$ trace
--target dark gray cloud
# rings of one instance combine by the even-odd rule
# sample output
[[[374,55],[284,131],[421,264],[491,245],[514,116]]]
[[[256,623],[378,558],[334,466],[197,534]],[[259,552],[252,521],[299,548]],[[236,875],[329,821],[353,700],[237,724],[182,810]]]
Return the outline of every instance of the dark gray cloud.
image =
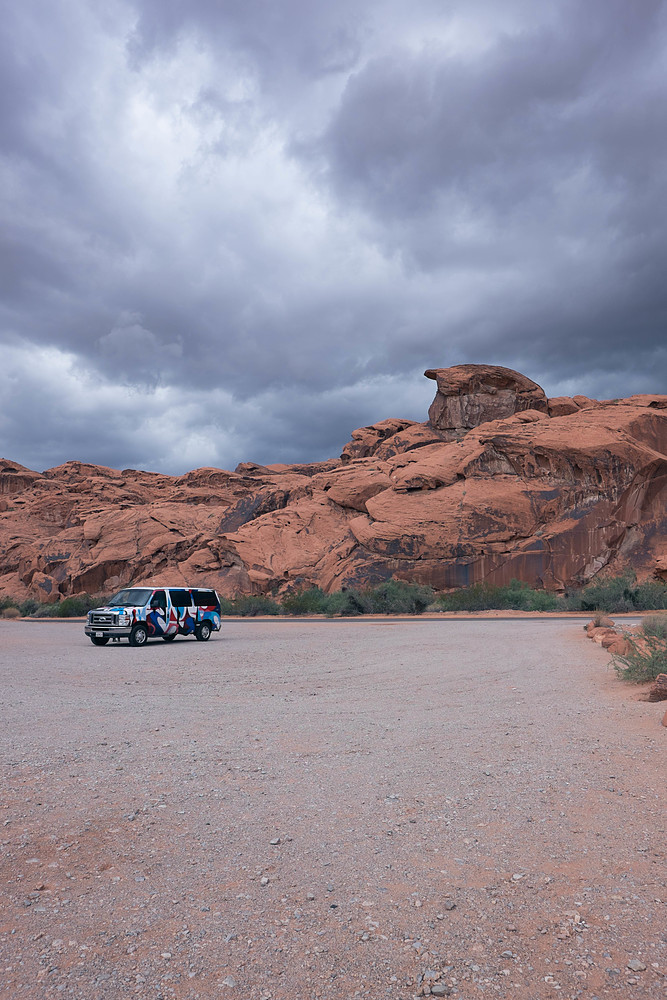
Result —
[[[39,468],[71,458],[179,472],[198,464],[308,460],[336,454],[355,426],[391,415],[423,419],[434,388],[420,377],[424,368],[466,362],[500,363],[525,371],[553,394],[578,391],[605,397],[665,388],[666,125],[665,108],[666,5],[658,0],[567,2],[462,2],[378,0],[367,4],[254,0],[117,0],[102,9],[90,0],[48,6],[30,0],[7,11],[0,38],[0,126],[2,239],[0,243],[0,453]]]

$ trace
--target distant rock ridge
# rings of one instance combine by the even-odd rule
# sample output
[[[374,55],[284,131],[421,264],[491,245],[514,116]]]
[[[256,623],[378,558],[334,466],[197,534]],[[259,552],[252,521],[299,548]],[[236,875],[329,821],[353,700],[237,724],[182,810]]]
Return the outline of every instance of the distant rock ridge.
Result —
[[[667,578],[667,395],[640,395],[602,402],[583,396],[548,398],[536,382],[510,369],[488,365],[463,365],[426,371],[438,388],[426,423],[392,418],[355,430],[338,459],[315,463],[258,465],[244,462],[233,471],[205,467],[177,477],[128,469],[121,471],[75,461],[38,473],[6,459],[0,460],[0,594],[53,600],[78,592],[107,593],[127,583],[214,585],[221,594],[266,593],[317,585],[326,590],[374,584],[393,577],[445,589],[479,583],[504,584],[514,577],[533,585],[559,590],[586,583],[602,571],[619,572],[631,566],[641,578]]]

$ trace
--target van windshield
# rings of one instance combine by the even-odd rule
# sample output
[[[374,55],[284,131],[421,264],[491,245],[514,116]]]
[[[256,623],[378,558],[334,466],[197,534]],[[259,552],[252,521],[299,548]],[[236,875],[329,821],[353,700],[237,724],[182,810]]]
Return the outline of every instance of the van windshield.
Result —
[[[148,588],[132,588],[122,590],[111,597],[108,602],[109,606],[121,605],[130,606],[142,607],[146,605],[151,594],[152,590]]]

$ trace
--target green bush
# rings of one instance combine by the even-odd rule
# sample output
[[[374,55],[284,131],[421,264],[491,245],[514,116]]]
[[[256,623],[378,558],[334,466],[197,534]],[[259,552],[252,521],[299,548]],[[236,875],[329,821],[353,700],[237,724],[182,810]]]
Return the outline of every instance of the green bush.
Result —
[[[482,583],[441,595],[436,600],[442,611],[524,610],[529,611],[543,611],[562,610],[565,606],[564,600],[558,595],[542,590],[534,590],[526,583],[513,579],[507,586],[493,586]]]
[[[372,613],[372,608],[366,592],[362,592],[355,588],[348,589],[334,592],[328,595],[325,612],[328,617],[341,616],[357,616]]]
[[[364,592],[364,599],[369,603],[371,613],[382,614],[422,614],[433,601],[435,592],[429,587],[392,579]]]
[[[552,611],[565,610],[565,605],[564,600],[560,595],[544,590],[531,590],[527,610],[536,611]]]
[[[220,601],[221,616],[229,616],[234,614],[234,606],[232,600],[221,596]]]
[[[469,587],[456,590],[437,596],[437,602],[443,611],[477,611],[493,609],[498,607],[496,594],[499,589],[485,584],[476,584]]]
[[[633,591],[633,599],[635,606],[639,610],[658,610],[667,609],[667,584],[659,581],[647,581],[636,586]]]
[[[432,602],[435,597],[431,588],[396,580],[389,580],[377,586],[361,590],[353,587],[326,594],[318,587],[286,596],[282,601],[282,608],[289,614],[304,614],[323,613],[329,617],[340,616],[356,616],[368,614],[421,614]]]
[[[654,637],[663,640],[667,640],[667,615],[653,615],[645,618],[642,623],[642,630],[645,635]]]
[[[634,589],[635,574],[629,572],[617,577],[608,577],[592,583],[583,588],[577,595],[580,610],[587,611],[599,610],[608,613],[619,613],[637,610],[634,598]]]
[[[327,613],[327,607],[329,596],[322,591],[320,587],[314,587],[309,589],[289,594],[284,597],[281,601],[281,606],[286,613],[292,615],[323,614]]]
[[[29,598],[19,603],[18,606],[22,616],[26,617],[37,614],[41,606],[40,602],[32,598]]]
[[[57,605],[53,604],[42,603],[40,602],[35,610],[31,614],[32,617],[42,618],[47,617],[55,617]]]
[[[667,672],[667,647],[665,640],[647,633],[643,637],[640,645],[630,637],[627,637],[630,644],[630,651],[624,655],[615,655],[613,663],[614,667],[619,677],[630,682],[641,683],[655,680],[659,674]]]
[[[88,611],[99,606],[103,598],[94,597],[86,593],[82,593],[65,598],[56,604],[47,606],[53,609],[50,613],[52,617],[78,617],[85,616]]]
[[[272,599],[263,595],[244,595],[236,598],[231,602],[232,606],[232,615],[246,616],[250,617],[268,615],[278,615],[282,612],[280,606]]]
[[[572,610],[592,611],[597,610],[608,613],[632,612],[638,610],[656,610],[667,608],[667,585],[658,581],[647,581],[641,584],[636,584],[636,575],[631,571],[627,571],[623,574],[615,577],[607,577],[589,584],[580,591],[571,595],[569,603]]]

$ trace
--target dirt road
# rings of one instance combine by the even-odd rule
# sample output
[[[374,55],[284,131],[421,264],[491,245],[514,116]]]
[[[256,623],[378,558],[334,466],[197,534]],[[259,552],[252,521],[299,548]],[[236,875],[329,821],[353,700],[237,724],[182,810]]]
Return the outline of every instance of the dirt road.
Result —
[[[0,996],[14,1000],[59,997],[104,1000],[133,996],[154,1000],[297,1000],[432,996],[540,998],[667,996],[667,899],[665,849],[667,730],[659,725],[662,707],[634,700],[637,692],[614,679],[607,654],[585,638],[580,622],[524,621],[303,622],[231,621],[207,644],[184,639],[136,650],[125,644],[96,648],[83,636],[81,624],[0,622],[0,673],[2,764],[0,943]]]

